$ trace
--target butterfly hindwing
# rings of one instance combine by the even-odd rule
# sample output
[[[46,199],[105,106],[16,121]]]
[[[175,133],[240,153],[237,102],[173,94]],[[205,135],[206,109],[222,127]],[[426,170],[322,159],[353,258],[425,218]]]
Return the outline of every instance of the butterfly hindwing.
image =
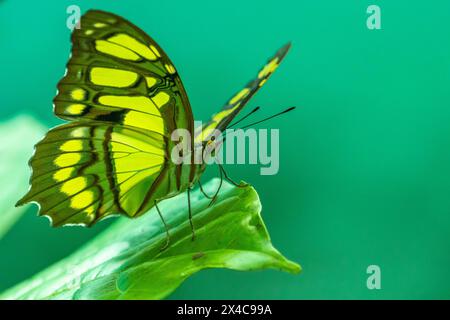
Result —
[[[257,77],[249,82],[247,84],[243,89],[231,97],[219,112],[213,115],[209,122],[202,126],[196,133],[196,142],[207,141],[213,134],[216,129],[221,131],[225,130],[230,123],[234,118],[243,108],[250,99],[266,82],[271,75],[277,68],[287,53],[290,48],[290,43],[288,43],[277,51],[277,52],[265,65],[258,73]]]
[[[160,174],[165,170],[166,160],[164,141],[160,135],[117,125],[113,126],[106,123],[90,123],[86,122],[62,125],[49,131],[45,138],[36,145],[35,153],[30,162],[34,170],[31,179],[31,189],[18,204],[34,201],[39,203],[42,213],[50,217],[54,226],[65,224],[80,224],[89,225],[104,217],[113,213],[122,213],[132,217],[137,214],[147,193]]]

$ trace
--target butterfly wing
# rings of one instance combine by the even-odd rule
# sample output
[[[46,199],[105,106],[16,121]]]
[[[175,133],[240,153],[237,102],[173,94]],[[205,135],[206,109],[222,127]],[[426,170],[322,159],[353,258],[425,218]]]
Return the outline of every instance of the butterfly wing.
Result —
[[[164,170],[166,155],[163,147],[164,143],[162,136],[154,133],[123,126],[97,122],[75,122],[56,127],[49,131],[44,139],[36,145],[34,155],[30,161],[33,171],[31,179],[31,187],[27,195],[19,201],[19,205],[32,201],[39,203],[41,213],[50,217],[54,227],[66,224],[77,224],[90,225],[111,213],[121,213],[133,216],[137,213],[149,190]]]
[[[136,26],[116,15],[100,11],[88,11],[80,20],[81,29],[74,29],[72,36],[72,55],[67,65],[66,76],[58,83],[58,93],[54,100],[55,115],[67,120],[93,120],[125,125],[153,131],[164,135],[176,128],[184,128],[192,131],[193,121],[192,113],[186,93],[175,68],[168,57],[157,43]]]
[[[257,77],[249,82],[247,84],[243,89],[234,95],[232,97],[219,112],[213,115],[209,122],[203,125],[200,130],[196,130],[196,135],[195,139],[196,143],[203,142],[209,140],[213,133],[216,129],[221,131],[225,130],[230,123],[243,108],[250,99],[266,82],[271,75],[277,68],[287,53],[290,48],[290,42],[277,51],[277,53],[271,58],[268,61],[262,69],[258,73]]]
[[[160,47],[141,30],[121,17],[101,11],[88,11],[81,19],[81,29],[75,29],[72,35],[73,48],[65,76],[58,84],[58,92],[54,100],[54,111],[57,116],[73,122],[51,129],[44,139],[36,145],[35,153],[30,162],[33,171],[30,191],[17,203],[37,202],[40,206],[40,214],[49,216],[54,226],[69,224],[91,225],[100,219],[113,214],[123,214],[133,217],[144,213],[155,199],[162,199],[174,190],[174,182],[169,173],[172,163],[168,161],[168,152],[172,147],[169,135],[175,128],[183,128],[193,132],[193,119],[191,109],[180,79],[172,63]]]

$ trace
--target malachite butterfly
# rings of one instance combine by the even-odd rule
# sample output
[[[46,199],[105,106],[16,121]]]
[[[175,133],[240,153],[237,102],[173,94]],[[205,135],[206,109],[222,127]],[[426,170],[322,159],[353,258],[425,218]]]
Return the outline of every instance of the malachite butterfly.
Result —
[[[258,73],[257,77],[231,98],[219,112],[212,116],[209,122],[194,132],[194,119],[187,95],[174,65],[158,44],[138,27],[118,16],[107,12],[90,10],[81,17],[80,29],[74,29],[72,36],[72,54],[67,66],[67,72],[58,85],[58,91],[54,101],[54,113],[59,117],[70,122],[51,129],[37,145],[30,163],[33,170],[30,182],[30,190],[16,205],[34,202],[40,205],[40,215],[48,215],[53,226],[76,224],[90,226],[109,215],[120,214],[130,217],[138,217],[146,212],[160,201],[190,190],[198,181],[204,170],[204,164],[175,164],[170,159],[170,153],[176,144],[168,137],[176,129],[185,129],[192,133],[191,148],[202,148],[210,142],[215,129],[224,130],[275,70],[288,51],[290,43],[281,48]]]

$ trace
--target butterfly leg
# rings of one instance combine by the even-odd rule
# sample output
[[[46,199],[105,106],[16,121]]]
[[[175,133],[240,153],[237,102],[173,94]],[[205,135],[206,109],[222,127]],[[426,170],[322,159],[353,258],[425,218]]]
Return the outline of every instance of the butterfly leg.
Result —
[[[190,197],[190,187],[188,187],[187,192],[188,197],[188,201],[189,219],[190,225],[192,233],[192,241],[196,240],[195,239],[195,231],[192,218],[192,213]]]
[[[218,187],[208,206],[209,207],[216,201],[217,197],[222,186],[223,180],[223,173],[221,169],[220,168],[219,166],[220,180],[220,182]]]
[[[225,170],[221,164],[218,164],[221,171],[225,177],[225,179],[235,186],[240,188],[244,188],[248,186],[250,184],[244,183],[237,183],[230,178],[227,174]]]
[[[199,178],[198,183],[200,190],[205,197],[209,199],[213,199],[213,196],[209,196],[204,190],[200,180]]]
[[[170,235],[168,226],[165,221],[157,204],[157,202],[155,199],[155,206],[158,213],[165,228],[166,234],[166,242],[160,249],[160,251],[163,251],[168,248],[168,247],[170,243]]]

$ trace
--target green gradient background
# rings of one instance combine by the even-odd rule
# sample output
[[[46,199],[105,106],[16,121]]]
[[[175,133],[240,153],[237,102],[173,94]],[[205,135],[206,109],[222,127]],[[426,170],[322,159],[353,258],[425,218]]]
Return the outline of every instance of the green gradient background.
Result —
[[[274,271],[242,272],[210,270],[199,273],[184,283],[171,298],[344,298],[450,298],[450,25],[450,1],[316,1],[247,1],[125,1],[7,1],[0,1],[1,121],[21,112],[31,113],[48,126],[60,123],[52,114],[52,100],[57,82],[63,74],[70,47],[65,10],[69,4],[79,4],[83,12],[89,8],[109,10],[132,21],[154,37],[170,55],[183,79],[197,119],[205,119],[248,80],[278,47],[291,39],[293,47],[283,64],[248,107],[261,105],[267,115],[292,104],[301,107],[289,115],[260,126],[280,129],[280,172],[274,176],[260,176],[258,166],[228,166],[229,175],[251,182],[259,192],[263,206],[263,215],[276,247],[290,259],[300,262],[304,270],[299,276]],[[0,290],[10,286],[65,256],[112,222],[106,221],[89,230],[80,228],[50,229],[46,219],[36,217],[33,207],[0,243]],[[369,31],[366,27],[366,7],[377,3],[382,9],[382,30]],[[372,264],[380,265],[382,273],[382,290],[366,289],[366,267]]]

